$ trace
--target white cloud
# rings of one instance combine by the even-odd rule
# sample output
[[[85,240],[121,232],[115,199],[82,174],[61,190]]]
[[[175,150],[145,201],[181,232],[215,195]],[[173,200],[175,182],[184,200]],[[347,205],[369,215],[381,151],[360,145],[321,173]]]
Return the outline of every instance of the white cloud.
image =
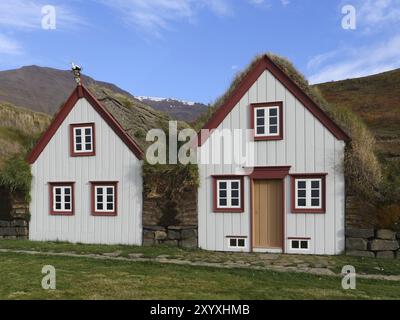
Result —
[[[4,35],[0,34],[0,54],[13,55],[18,55],[22,54],[22,50],[20,44],[16,41]]]
[[[320,68],[316,73],[312,74],[309,79],[311,83],[318,83],[365,76],[391,70],[400,67],[400,35],[396,35],[387,41],[380,42],[376,44],[372,44],[358,48],[348,48],[330,52],[317,56],[310,60],[309,66],[316,66]],[[321,56],[323,57],[322,63],[314,63],[321,61]]]
[[[43,0],[0,0],[0,26],[13,29],[26,30],[37,29],[41,28],[42,12],[42,8],[49,3]],[[76,27],[76,26],[85,24],[83,19],[82,19],[77,15],[68,7],[64,5],[55,5],[57,20],[57,27],[70,29]]]
[[[400,22],[400,0],[362,0],[356,8],[359,21],[362,25],[370,27],[381,26],[387,23],[396,22]]]

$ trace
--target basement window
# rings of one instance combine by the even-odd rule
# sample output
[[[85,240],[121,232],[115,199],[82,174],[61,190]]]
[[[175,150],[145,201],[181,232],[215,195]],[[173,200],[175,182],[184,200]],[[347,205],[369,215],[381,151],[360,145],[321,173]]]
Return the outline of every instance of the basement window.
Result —
[[[308,239],[294,239],[290,240],[290,248],[293,250],[309,250],[309,246],[310,240]]]
[[[242,249],[246,248],[247,244],[246,246],[247,239],[243,237],[228,237],[228,246],[229,248],[238,249]]]

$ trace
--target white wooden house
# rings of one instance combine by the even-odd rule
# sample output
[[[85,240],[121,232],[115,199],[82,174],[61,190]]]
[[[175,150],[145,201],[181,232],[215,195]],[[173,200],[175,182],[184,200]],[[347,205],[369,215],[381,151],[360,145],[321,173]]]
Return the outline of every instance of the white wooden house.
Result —
[[[33,175],[30,210],[31,215],[29,239],[39,241],[62,241],[99,244],[142,244],[142,161],[143,153],[133,139],[127,134],[116,120],[83,85],[78,85],[64,105],[57,114],[53,122],[28,157]]]
[[[332,255],[341,253],[345,247],[345,182],[343,168],[345,144],[349,139],[345,132],[327,116],[319,106],[267,56],[263,56],[252,68],[221,107],[216,111],[204,128],[211,131],[199,140],[198,150],[200,178],[198,209],[199,219],[199,246],[204,249],[217,251],[276,252]],[[226,165],[223,159],[237,151],[224,149],[224,144],[214,140],[222,139],[217,133],[218,129],[253,129],[252,134],[247,136],[244,144],[254,143],[254,157],[251,168],[233,163]],[[214,153],[222,154],[222,160],[220,164],[202,162]]]

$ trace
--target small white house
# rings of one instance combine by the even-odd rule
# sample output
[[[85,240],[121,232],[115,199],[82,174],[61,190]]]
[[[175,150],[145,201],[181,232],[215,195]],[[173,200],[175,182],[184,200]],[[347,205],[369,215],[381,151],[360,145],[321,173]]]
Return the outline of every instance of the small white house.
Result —
[[[31,215],[29,239],[39,241],[62,241],[98,244],[123,244],[142,245],[142,163],[143,153],[138,146],[113,117],[84,86],[78,85],[29,156],[33,177],[30,210]]]
[[[343,165],[345,145],[349,138],[345,132],[327,116],[318,105],[267,56],[263,56],[251,69],[225,102],[214,114],[203,129],[210,131],[199,140],[198,150],[200,178],[198,209],[199,221],[199,245],[202,249],[218,251],[272,252],[334,255],[341,253],[345,247],[345,183]],[[233,159],[238,152],[237,148],[226,149],[218,130],[252,129],[251,135],[246,135],[244,146],[239,150],[245,150],[247,144],[253,143],[254,149],[252,165],[248,167],[233,163],[227,165],[225,161],[228,156]],[[210,159],[212,154],[221,154],[221,163],[204,163],[204,159]]]

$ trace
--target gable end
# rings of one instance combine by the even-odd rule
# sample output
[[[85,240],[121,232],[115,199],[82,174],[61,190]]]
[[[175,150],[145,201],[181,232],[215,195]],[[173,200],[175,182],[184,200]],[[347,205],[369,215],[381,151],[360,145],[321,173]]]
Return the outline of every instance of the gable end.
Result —
[[[294,95],[338,140],[341,140],[347,142],[351,140],[347,133],[326,114],[315,102],[266,55],[264,55],[252,68],[229,97],[225,103],[217,109],[213,115],[202,129],[208,130],[208,133],[202,135],[200,130],[198,137],[198,146],[202,146],[211,134],[213,130],[217,128],[238,103],[245,94],[263,73],[266,70],[270,71],[273,76],[282,83],[282,85]]]
[[[76,87],[76,88],[56,115],[53,121],[41,137],[36,145],[29,154],[27,158],[28,163],[33,164],[37,159],[50,141],[53,136],[79,100],[84,97],[88,102],[99,114],[135,155],[139,160],[143,160],[143,152],[134,140],[126,133],[122,127],[112,115],[109,111],[107,111],[95,97],[82,85]]]

